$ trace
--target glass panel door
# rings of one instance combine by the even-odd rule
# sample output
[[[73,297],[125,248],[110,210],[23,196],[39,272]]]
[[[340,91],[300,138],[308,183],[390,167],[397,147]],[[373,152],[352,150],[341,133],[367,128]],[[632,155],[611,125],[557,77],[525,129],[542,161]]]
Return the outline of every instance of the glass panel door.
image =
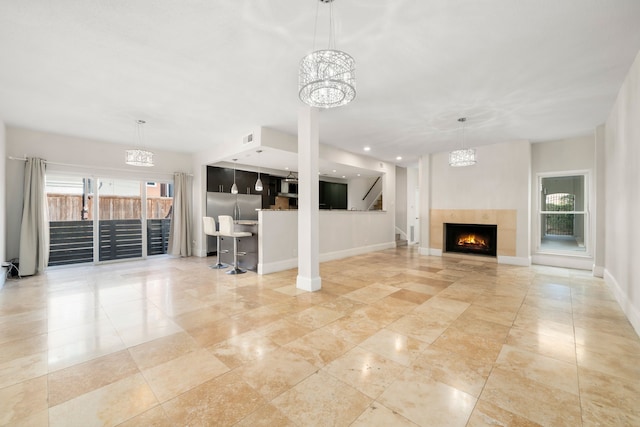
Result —
[[[142,219],[144,215],[142,200],[141,181],[120,179],[98,179],[98,218],[99,222],[98,239],[98,245],[99,261],[107,261],[143,257],[143,238]]]
[[[153,182],[146,182],[147,227],[147,255],[167,254],[167,250],[170,227],[171,215],[173,204],[173,184],[169,183]]]
[[[50,247],[49,266],[54,266],[93,262],[93,234],[93,207],[94,195],[92,189],[93,181],[89,178],[85,178],[76,175],[52,172],[47,172],[46,177],[46,187],[49,217],[50,239]]]

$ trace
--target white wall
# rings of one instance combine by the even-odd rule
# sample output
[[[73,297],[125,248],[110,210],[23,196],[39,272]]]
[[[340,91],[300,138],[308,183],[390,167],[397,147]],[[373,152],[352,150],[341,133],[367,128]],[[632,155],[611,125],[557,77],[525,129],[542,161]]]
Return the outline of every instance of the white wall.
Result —
[[[6,140],[5,135],[6,131],[4,122],[0,119],[0,262],[9,261],[6,255],[6,176]],[[4,285],[6,277],[6,268],[0,268],[0,289]]]
[[[587,253],[560,255],[537,254],[539,245],[540,221],[538,221],[539,198],[538,179],[539,174],[555,174],[586,173],[588,197],[586,208],[590,215],[594,210],[596,198],[594,176],[595,160],[595,134],[591,134],[560,140],[532,144],[531,152],[532,160],[532,199],[531,208],[532,222],[531,229],[532,237],[531,248],[534,263],[572,268],[593,269],[593,260],[594,238],[596,227],[595,217],[588,218],[590,225],[586,239]]]
[[[517,209],[516,257],[521,258],[521,262],[528,262],[530,255],[530,189],[531,149],[528,141],[517,141],[477,147],[477,164],[466,167],[451,167],[448,163],[448,153],[438,153],[431,156],[430,173],[430,195],[425,197],[431,201],[430,209]],[[421,223],[423,240],[425,236],[425,230],[429,225],[422,216]],[[421,192],[423,192],[425,180],[421,176]],[[428,245],[428,241],[423,241],[422,246]]]
[[[320,255],[320,261],[326,261],[389,248],[395,247],[395,238],[389,224],[393,213],[377,211],[346,211],[320,211],[319,215]],[[260,211],[259,216],[259,254],[258,273],[265,274],[297,267],[297,253],[298,239],[297,227],[298,211]]]
[[[418,192],[419,188],[419,172],[418,168],[413,167],[411,168],[407,168],[407,224],[408,244],[419,242],[420,238],[419,219],[420,211],[419,200],[419,196]],[[411,238],[411,229],[413,226],[413,241]]]
[[[183,172],[192,173],[192,158],[190,154],[154,150],[154,167],[146,168],[124,165],[124,153],[126,146],[64,135],[60,135],[12,127],[6,127],[6,156],[19,157],[39,157],[47,160],[47,170],[66,171],[81,174],[88,177],[109,177],[142,179],[152,181],[172,178],[174,172]],[[12,258],[19,256],[19,233],[22,209],[24,161],[7,160],[6,171],[6,179],[9,184],[6,189],[7,257]]]
[[[606,122],[605,139],[605,193],[607,198],[605,212],[606,236],[605,268],[604,276],[634,328],[640,335],[640,261],[640,227],[638,223],[640,216],[640,56],[639,53],[619,92],[618,97]]]
[[[400,232],[403,239],[407,239],[408,230],[407,227],[407,170],[408,169],[396,166],[396,190],[395,194],[396,200],[395,214],[396,226],[396,232]]]

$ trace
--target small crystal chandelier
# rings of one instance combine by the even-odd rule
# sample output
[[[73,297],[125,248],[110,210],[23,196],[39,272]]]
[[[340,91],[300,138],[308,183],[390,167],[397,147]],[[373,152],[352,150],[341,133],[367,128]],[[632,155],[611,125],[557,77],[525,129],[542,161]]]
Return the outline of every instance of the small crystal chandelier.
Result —
[[[352,101],[356,97],[355,80],[355,60],[348,54],[335,48],[335,37],[334,33],[332,0],[318,0],[323,3],[329,3],[330,9],[329,36],[329,45],[327,50],[315,50],[315,33],[314,37],[314,51],[303,58],[300,63],[299,78],[299,97],[303,102],[312,107],[331,108],[342,106]],[[316,11],[316,27],[317,25],[317,9]]]
[[[462,124],[462,136],[461,149],[452,151],[449,154],[449,165],[453,167],[458,167],[474,165],[476,162],[475,149],[464,149],[464,135],[465,137],[464,129],[465,131],[464,125],[467,119],[463,117],[457,120]]]
[[[154,166],[153,159],[153,153],[144,149],[142,134],[142,126],[147,122],[143,120],[136,120],[137,128],[138,144],[139,148],[126,150],[125,155],[125,163],[129,165],[138,166],[149,167]]]

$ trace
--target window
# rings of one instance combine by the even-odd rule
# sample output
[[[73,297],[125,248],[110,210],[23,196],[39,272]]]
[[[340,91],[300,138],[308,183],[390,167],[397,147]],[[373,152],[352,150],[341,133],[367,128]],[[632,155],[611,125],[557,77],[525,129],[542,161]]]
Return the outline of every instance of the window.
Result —
[[[580,254],[587,252],[587,227],[586,196],[587,192],[586,185],[586,174],[568,176],[549,176],[540,178],[540,201],[539,206],[540,230],[539,251],[544,252],[559,252]]]

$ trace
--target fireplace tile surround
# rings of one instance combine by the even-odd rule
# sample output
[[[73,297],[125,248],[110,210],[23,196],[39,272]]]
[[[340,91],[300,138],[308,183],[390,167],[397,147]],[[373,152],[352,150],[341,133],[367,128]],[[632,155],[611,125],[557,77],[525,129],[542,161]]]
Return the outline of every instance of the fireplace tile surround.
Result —
[[[444,223],[472,224],[493,224],[497,225],[497,256],[503,256],[516,257],[517,225],[517,210],[502,209],[478,210],[456,209],[430,209],[430,248],[442,251],[444,250]]]

